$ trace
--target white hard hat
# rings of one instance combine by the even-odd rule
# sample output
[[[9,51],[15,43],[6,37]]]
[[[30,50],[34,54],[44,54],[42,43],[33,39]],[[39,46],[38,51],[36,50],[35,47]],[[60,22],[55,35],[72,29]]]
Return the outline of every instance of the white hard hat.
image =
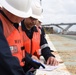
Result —
[[[44,18],[38,18],[38,21],[42,22],[42,19]]]
[[[2,7],[0,4],[0,9]]]
[[[43,10],[39,2],[35,1],[33,1],[31,5],[32,11],[32,15],[30,16],[37,19],[42,17],[42,10]]]
[[[0,4],[7,10],[11,13],[19,17],[21,17],[26,18],[30,16],[32,12],[31,7],[31,0],[0,0]]]

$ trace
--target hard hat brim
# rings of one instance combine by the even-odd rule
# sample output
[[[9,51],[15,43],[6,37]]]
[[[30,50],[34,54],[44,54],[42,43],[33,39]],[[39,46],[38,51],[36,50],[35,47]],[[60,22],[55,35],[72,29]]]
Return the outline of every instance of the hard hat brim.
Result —
[[[41,22],[43,22],[42,19],[44,18],[39,18],[37,19]]]
[[[2,6],[3,7],[8,11],[13,14],[19,17],[25,18],[30,17],[30,16],[32,13],[31,7],[27,12],[25,12],[21,11],[14,8],[5,1],[7,0],[0,0],[0,3]]]
[[[43,18],[42,14],[41,16],[38,16],[33,14],[30,16],[37,19],[42,18]]]

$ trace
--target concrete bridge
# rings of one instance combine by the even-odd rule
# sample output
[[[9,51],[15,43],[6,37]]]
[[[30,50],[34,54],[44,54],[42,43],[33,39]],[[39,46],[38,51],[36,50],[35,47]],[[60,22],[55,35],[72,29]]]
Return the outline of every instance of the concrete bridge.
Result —
[[[76,23],[61,23],[57,24],[45,24],[41,26],[44,27],[55,26],[61,29],[62,30],[62,34],[66,34],[69,28],[73,26],[74,25],[76,25]],[[63,25],[67,25],[67,27],[66,28],[60,27]]]

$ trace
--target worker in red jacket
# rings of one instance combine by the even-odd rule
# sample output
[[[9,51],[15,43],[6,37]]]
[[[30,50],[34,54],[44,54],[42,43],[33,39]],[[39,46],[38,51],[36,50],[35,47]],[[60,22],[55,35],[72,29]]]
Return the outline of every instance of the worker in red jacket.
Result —
[[[34,4],[33,2],[31,8],[32,6],[32,15],[28,18],[24,19],[21,24],[22,26],[23,33],[24,43],[26,53],[28,53],[32,59],[32,56],[36,56],[38,59],[41,54],[45,59],[46,60],[46,64],[52,65],[56,66],[54,65],[58,65],[58,61],[56,60],[54,55],[50,52],[52,52],[52,49],[51,51],[46,40],[44,34],[41,34],[41,30],[36,26],[36,23],[39,17],[40,19],[42,16],[42,8],[39,4],[38,2],[34,2]],[[28,62],[29,63],[26,62],[25,64],[26,66],[30,63]],[[26,64],[27,63],[27,65]]]
[[[0,0],[0,3],[2,7],[0,9],[0,75],[25,75],[25,73],[22,68],[23,65],[24,67],[24,62],[22,60],[24,57],[23,49],[24,51],[23,46],[22,37],[19,27],[19,23],[25,18],[29,17],[31,13],[31,7],[30,9],[31,1],[32,0]]]

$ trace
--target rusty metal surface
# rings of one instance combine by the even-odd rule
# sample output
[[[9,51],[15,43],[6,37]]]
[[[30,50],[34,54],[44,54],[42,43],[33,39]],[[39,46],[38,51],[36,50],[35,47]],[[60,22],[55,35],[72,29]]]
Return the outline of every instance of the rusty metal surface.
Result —
[[[59,68],[58,68],[54,70],[49,72],[47,71],[38,71],[37,69],[36,75],[76,75],[76,40],[66,38],[58,35],[50,34],[46,36],[49,36],[47,37],[46,37],[49,44],[50,46],[51,44],[51,46],[55,52],[53,53],[56,57],[56,59],[60,62],[62,62],[59,64]],[[53,46],[54,44],[54,48]]]

